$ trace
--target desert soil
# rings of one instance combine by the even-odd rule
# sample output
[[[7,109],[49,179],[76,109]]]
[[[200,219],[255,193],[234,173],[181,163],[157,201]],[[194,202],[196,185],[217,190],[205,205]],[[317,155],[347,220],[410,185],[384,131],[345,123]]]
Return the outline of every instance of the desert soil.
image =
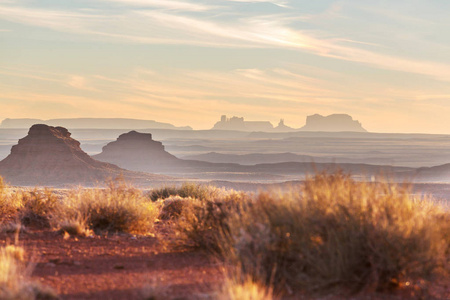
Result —
[[[36,229],[28,229],[19,235],[19,245],[25,248],[29,260],[34,262],[33,279],[53,288],[62,299],[179,299],[213,299],[223,280],[222,265],[203,251],[184,250],[161,244],[155,237],[120,234],[85,237],[66,237],[48,229]],[[445,281],[439,283],[430,294],[425,295],[416,287],[397,291],[388,295],[370,294],[359,295],[352,297],[340,297],[335,295],[315,298],[332,300],[353,299],[450,299],[450,285]],[[0,246],[14,243],[15,234],[0,234]],[[309,297],[292,295],[285,299],[309,299]]]

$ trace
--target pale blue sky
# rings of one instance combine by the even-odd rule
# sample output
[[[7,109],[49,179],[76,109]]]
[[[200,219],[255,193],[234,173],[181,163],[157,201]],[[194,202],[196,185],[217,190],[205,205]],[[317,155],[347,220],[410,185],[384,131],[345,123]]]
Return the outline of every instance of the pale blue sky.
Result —
[[[181,125],[190,125],[197,129],[209,128],[224,114],[242,116],[249,120],[269,120],[276,124],[281,117],[292,127],[302,127],[308,114],[349,113],[370,131],[450,133],[450,17],[450,1],[401,0],[391,1],[289,1],[260,1],[111,0],[66,1],[62,0],[0,0],[0,118],[123,117],[149,119]]]

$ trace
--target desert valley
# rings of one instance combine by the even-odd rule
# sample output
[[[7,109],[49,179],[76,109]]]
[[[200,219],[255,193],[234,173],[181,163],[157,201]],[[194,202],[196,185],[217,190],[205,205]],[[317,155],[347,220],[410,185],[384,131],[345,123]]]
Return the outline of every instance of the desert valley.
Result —
[[[62,124],[75,127],[68,129],[57,125],[56,121],[32,120],[5,120],[0,127],[3,149],[12,148],[0,163],[0,173],[6,184],[1,187],[2,231],[5,259],[11,255],[22,261],[32,260],[35,266],[30,276],[31,283],[15,283],[19,298],[28,299],[124,299],[256,299],[315,299],[322,296],[309,285],[303,287],[295,280],[282,288],[275,282],[273,287],[257,288],[261,294],[245,296],[262,279],[251,279],[241,292],[233,290],[240,273],[233,264],[267,264],[256,252],[256,261],[247,261],[247,253],[233,253],[243,237],[229,236],[229,231],[248,226],[246,219],[234,220],[238,210],[243,217],[257,220],[253,206],[257,202],[259,209],[281,209],[285,200],[263,200],[266,194],[276,198],[276,191],[295,197],[318,197],[328,205],[349,206],[348,197],[364,198],[370,196],[367,209],[385,209],[395,213],[401,222],[412,222],[404,214],[422,212],[402,212],[409,204],[424,201],[441,207],[447,216],[450,197],[450,168],[449,159],[450,136],[442,135],[368,133],[359,123],[344,115],[319,119],[309,131],[309,116],[305,128],[296,129],[271,127],[269,122],[250,122],[248,126],[242,118],[222,119],[222,128],[198,131],[187,128],[139,128],[157,123],[153,121],[97,119],[89,121],[100,128],[78,128],[90,120],[57,120]],[[368,288],[368,278],[361,275],[360,281],[343,281],[339,290],[331,299],[388,299],[419,298],[447,299],[449,291],[445,278],[439,278],[429,283],[408,273],[407,277],[394,277],[399,283],[387,288],[393,278],[381,276],[374,281],[374,288]],[[295,216],[285,215],[287,224],[272,225],[288,232],[299,230]],[[269,276],[267,272],[249,265],[251,277]],[[321,188],[334,190],[335,195],[321,196]],[[290,275],[279,273],[279,280],[293,280]],[[252,125],[255,130],[261,125],[269,131],[247,131]],[[321,204],[312,202],[307,210],[318,209]],[[19,284],[31,284],[32,290],[24,291]],[[440,212],[433,209],[428,214],[435,219]],[[116,128],[125,124],[134,125],[138,128]],[[308,280],[313,280],[315,271],[310,274],[305,270]],[[275,264],[284,264],[284,253]],[[433,254],[434,263],[439,264],[439,255]],[[28,249],[26,254],[22,253],[18,244]],[[355,190],[345,191],[347,185],[354,186]],[[32,278],[40,278],[40,284],[33,283]],[[327,243],[323,247],[342,247]],[[343,222],[338,213],[335,222]],[[22,135],[15,144],[11,145],[18,135]],[[381,264],[376,268],[392,268]],[[295,248],[286,251],[306,251]],[[10,244],[14,238],[16,247]]]
[[[450,1],[252,0],[100,0],[78,1],[56,0],[0,0],[0,300],[67,300],[78,299],[123,300],[450,300],[450,38]]]

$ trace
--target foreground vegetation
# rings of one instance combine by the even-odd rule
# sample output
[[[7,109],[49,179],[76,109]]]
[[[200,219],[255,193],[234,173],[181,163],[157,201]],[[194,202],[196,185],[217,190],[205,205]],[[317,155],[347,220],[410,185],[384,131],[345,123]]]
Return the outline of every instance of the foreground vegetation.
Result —
[[[448,276],[450,263],[450,214],[443,208],[425,199],[414,199],[406,186],[388,183],[365,183],[353,181],[349,175],[338,173],[332,174],[319,174],[288,190],[274,190],[253,195],[194,184],[185,184],[180,187],[166,187],[145,193],[120,182],[111,182],[106,189],[75,189],[59,195],[49,190],[15,191],[0,183],[0,208],[3,231],[14,230],[21,224],[45,226],[65,234],[85,236],[103,233],[127,232],[134,234],[156,234],[155,222],[170,234],[163,237],[177,246],[205,249],[222,261],[225,267],[225,283],[216,296],[220,299],[274,299],[290,293],[347,293],[389,291],[420,280],[432,281],[436,277]]]

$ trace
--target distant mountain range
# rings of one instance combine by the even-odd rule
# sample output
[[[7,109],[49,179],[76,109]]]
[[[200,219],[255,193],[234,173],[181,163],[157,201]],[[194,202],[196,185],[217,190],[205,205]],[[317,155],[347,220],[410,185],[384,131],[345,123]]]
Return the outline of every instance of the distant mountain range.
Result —
[[[188,130],[192,130],[192,128],[188,126],[182,127],[177,127],[168,123],[163,123],[152,120],[145,120],[121,118],[74,118],[52,119],[47,120],[37,119],[11,119],[7,118],[0,123],[0,128],[28,128],[35,124],[45,124],[51,126],[60,126],[72,129],[165,129]]]
[[[275,154],[254,154],[238,156],[213,153],[209,154],[216,162],[181,159],[174,156],[166,151],[162,143],[154,140],[151,134],[132,131],[121,135],[114,141],[103,147],[102,153],[91,157],[80,148],[80,143],[71,137],[71,133],[65,128],[38,124],[31,127],[27,136],[19,140],[18,144],[12,147],[10,155],[0,162],[0,174],[9,182],[16,185],[59,185],[74,184],[93,185],[110,177],[123,176],[128,180],[150,186],[158,183],[179,182],[182,177],[186,180],[226,180],[236,182],[283,182],[303,179],[306,175],[324,171],[332,172],[342,170],[362,179],[366,179],[381,174],[387,174],[390,178],[402,181],[420,179],[415,182],[448,182],[450,178],[450,164],[429,168],[415,168],[384,165],[371,165],[354,161],[350,163],[316,162],[309,161],[311,157],[287,153]],[[250,160],[257,161],[261,159],[272,162],[249,165]],[[280,162],[288,159],[293,161]],[[229,162],[217,162],[221,160]]]
[[[254,132],[269,132],[285,133],[303,131],[328,132],[366,132],[359,121],[353,120],[352,117],[346,114],[335,114],[327,116],[323,116],[316,114],[307,117],[305,126],[297,129],[285,125],[283,118],[275,128],[269,121],[247,121],[242,117],[235,117],[229,118],[225,115],[222,116],[220,121],[213,126],[212,130]],[[122,118],[67,118],[43,120],[44,119],[13,119],[7,118],[2,121],[0,125],[0,129],[20,129],[29,128],[35,124],[45,124],[51,126],[60,126],[71,129],[119,129],[138,130],[149,129],[172,130],[192,130],[191,126],[177,127],[168,123],[163,123],[152,120],[145,120]]]

